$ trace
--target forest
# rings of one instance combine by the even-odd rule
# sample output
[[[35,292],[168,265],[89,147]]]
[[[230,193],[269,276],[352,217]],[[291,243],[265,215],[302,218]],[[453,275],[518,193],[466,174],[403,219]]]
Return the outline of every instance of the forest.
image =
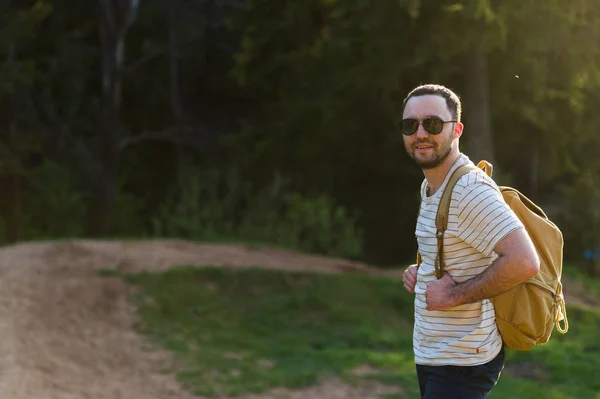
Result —
[[[583,264],[600,246],[600,140],[595,123],[600,121],[600,8],[598,0],[307,0],[303,1],[229,0],[70,0],[38,1],[14,0],[1,5],[0,56],[0,242],[6,245],[22,241],[74,238],[115,238],[132,239],[160,237],[206,241],[230,240],[272,244],[331,256],[358,259],[383,267],[406,264],[414,259],[416,247],[414,231],[422,172],[407,156],[398,127],[403,97],[421,83],[439,83],[454,89],[462,100],[465,129],[460,149],[476,162],[484,158],[493,164],[497,184],[511,185],[541,206],[564,233],[566,259]]]

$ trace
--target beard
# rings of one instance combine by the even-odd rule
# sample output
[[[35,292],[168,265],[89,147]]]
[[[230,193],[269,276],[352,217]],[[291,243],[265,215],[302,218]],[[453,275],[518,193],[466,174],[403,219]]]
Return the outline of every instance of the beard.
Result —
[[[437,167],[443,163],[449,156],[452,150],[451,145],[453,140],[449,140],[441,143],[423,142],[415,142],[411,147],[405,147],[408,154],[415,162],[418,166],[425,170]],[[431,155],[418,157],[416,154],[416,146],[421,144],[427,144],[433,146]]]

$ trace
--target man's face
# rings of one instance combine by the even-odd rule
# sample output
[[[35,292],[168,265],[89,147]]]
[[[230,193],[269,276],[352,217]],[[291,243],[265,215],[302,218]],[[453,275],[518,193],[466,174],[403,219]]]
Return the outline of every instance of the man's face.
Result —
[[[444,123],[442,132],[437,135],[432,135],[425,131],[420,122],[417,131],[413,134],[409,136],[403,135],[405,148],[410,157],[423,169],[431,169],[436,167],[443,163],[452,152],[452,143],[455,137],[459,136],[463,126],[459,123]],[[453,119],[445,100],[442,96],[436,95],[425,95],[410,98],[407,103],[404,110],[403,118],[414,118],[420,121],[428,117],[437,117],[444,121],[449,121]],[[458,130],[458,136],[455,136],[455,130]],[[458,125],[460,125],[459,129],[454,128]]]

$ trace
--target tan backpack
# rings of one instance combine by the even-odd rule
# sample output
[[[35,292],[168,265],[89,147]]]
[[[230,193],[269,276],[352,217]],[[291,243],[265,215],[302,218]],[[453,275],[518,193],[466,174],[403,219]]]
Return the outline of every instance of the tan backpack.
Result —
[[[555,326],[560,333],[565,334],[568,330],[568,324],[561,280],[563,253],[563,237],[561,232],[539,207],[514,188],[503,186],[499,187],[504,200],[522,222],[533,242],[540,260],[540,269],[538,275],[525,281],[509,290],[490,299],[495,308],[496,322],[506,347],[515,350],[529,350],[537,344],[542,344],[548,341]],[[438,279],[444,275],[443,242],[443,234],[447,227],[449,208],[452,190],[461,176],[474,170],[483,169],[491,178],[493,169],[492,165],[486,161],[482,161],[476,166],[469,164],[457,168],[451,177],[442,195],[436,218],[438,253],[435,260],[436,275]],[[417,252],[417,264],[422,263],[422,256]]]

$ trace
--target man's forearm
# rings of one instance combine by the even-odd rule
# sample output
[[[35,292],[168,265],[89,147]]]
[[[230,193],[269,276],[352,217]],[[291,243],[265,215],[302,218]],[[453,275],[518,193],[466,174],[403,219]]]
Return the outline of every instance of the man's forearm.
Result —
[[[472,303],[484,299],[493,297],[502,293],[510,289],[531,277],[537,275],[537,259],[533,261],[529,261],[515,256],[500,256],[482,273],[470,279],[455,285],[452,290],[453,303],[457,306],[468,303]]]

